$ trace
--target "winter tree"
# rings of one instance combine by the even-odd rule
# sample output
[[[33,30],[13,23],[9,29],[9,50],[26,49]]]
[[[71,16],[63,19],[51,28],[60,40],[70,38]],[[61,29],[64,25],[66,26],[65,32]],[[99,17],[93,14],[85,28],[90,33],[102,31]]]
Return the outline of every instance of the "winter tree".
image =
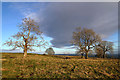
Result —
[[[76,28],[76,30],[77,31],[73,32],[73,40],[71,42],[73,45],[77,47],[78,52],[85,53],[85,57],[87,60],[88,56],[88,52],[92,50],[91,49],[95,46],[97,42],[101,41],[101,39],[99,35],[95,33],[92,29],[89,29],[85,28],[81,29],[81,27]]]
[[[101,41],[96,47],[95,51],[96,51],[98,57],[100,57],[105,58],[106,54],[106,52],[109,52],[110,54],[113,53],[113,42],[105,41]]]
[[[3,44],[10,46],[11,46],[14,51],[16,48],[20,48],[23,49],[24,53],[24,57],[28,56],[27,55],[27,51],[35,51],[34,47],[45,47],[47,42],[43,39],[42,34],[41,30],[40,32],[40,27],[38,25],[33,19],[29,18],[25,18],[22,20],[22,24],[18,26],[19,30],[20,31],[16,34],[12,36],[11,37],[11,38]]]

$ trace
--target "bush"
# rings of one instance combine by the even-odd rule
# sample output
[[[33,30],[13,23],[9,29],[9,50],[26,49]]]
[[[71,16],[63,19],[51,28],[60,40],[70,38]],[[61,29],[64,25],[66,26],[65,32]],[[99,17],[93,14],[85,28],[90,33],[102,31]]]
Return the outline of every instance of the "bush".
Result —
[[[49,55],[54,55],[55,53],[53,49],[54,48],[49,48],[47,49],[46,49],[45,53],[47,53]]]

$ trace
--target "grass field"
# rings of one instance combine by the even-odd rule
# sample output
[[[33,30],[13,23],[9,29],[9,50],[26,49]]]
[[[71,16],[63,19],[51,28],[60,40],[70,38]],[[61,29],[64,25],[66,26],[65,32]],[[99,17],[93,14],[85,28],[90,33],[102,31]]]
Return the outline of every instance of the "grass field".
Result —
[[[46,55],[30,54],[25,58],[23,58],[23,54],[8,53],[4,53],[3,55],[2,53],[2,78],[69,78],[87,78],[91,79],[95,78],[99,79],[102,78],[111,79],[109,78],[114,78],[119,80],[120,78],[120,60],[118,59],[103,59],[97,58],[81,59],[80,56],[52,56]],[[69,59],[66,59],[66,57],[69,57]]]

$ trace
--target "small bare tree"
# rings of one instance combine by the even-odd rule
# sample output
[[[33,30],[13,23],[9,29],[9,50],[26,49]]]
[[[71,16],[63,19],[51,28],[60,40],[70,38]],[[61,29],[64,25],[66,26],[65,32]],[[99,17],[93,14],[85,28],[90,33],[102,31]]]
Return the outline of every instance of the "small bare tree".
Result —
[[[85,28],[81,29],[81,27],[77,27],[79,28],[76,28],[76,32],[73,32],[73,40],[70,42],[77,47],[77,51],[78,50],[81,52],[85,53],[85,57],[87,60],[88,56],[88,52],[92,50],[91,49],[95,46],[97,42],[101,41],[101,40],[100,36],[95,33],[92,29],[89,29]]]
[[[27,51],[34,51],[36,50],[32,47],[45,47],[45,46],[47,42],[43,39],[42,35],[42,31],[41,33],[40,28],[34,20],[30,18],[24,18],[21,25],[17,26],[19,27],[19,32],[11,37],[10,40],[7,41],[3,44],[10,46],[14,47],[13,48],[14,51],[16,48],[22,48],[24,52],[24,57],[28,56],[27,55]]]
[[[101,57],[105,58],[106,52],[113,53],[113,42],[103,41],[102,41],[96,46],[96,50],[95,50],[97,54],[103,56]]]

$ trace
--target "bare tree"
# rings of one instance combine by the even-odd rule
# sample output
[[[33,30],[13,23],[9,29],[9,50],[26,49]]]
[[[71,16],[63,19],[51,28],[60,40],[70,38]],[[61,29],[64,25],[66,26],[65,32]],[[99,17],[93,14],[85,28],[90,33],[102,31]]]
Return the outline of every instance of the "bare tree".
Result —
[[[7,42],[3,43],[9,46],[12,46],[13,50],[17,49],[15,48],[22,48],[24,52],[24,57],[28,56],[27,55],[27,51],[34,51],[36,50],[32,47],[45,47],[45,46],[47,42],[43,39],[42,35],[42,31],[41,33],[40,28],[34,20],[30,18],[24,18],[21,25],[17,26],[19,27],[19,32],[11,37],[10,40],[6,41]]]
[[[102,41],[96,46],[96,50],[95,50],[98,55],[102,55],[103,58],[105,58],[106,52],[113,53],[113,42],[103,41]]]
[[[85,28],[81,29],[81,27],[77,27],[79,28],[76,28],[76,32],[73,32],[73,40],[70,42],[74,45],[78,47],[76,48],[81,52],[85,53],[85,57],[87,60],[88,56],[88,52],[92,50],[91,49],[95,46],[97,42],[101,41],[101,39],[99,35],[95,33],[92,29],[89,29]]]
[[[102,48],[96,46],[95,49],[96,54],[97,53],[95,56],[101,58],[103,57],[103,52]]]

